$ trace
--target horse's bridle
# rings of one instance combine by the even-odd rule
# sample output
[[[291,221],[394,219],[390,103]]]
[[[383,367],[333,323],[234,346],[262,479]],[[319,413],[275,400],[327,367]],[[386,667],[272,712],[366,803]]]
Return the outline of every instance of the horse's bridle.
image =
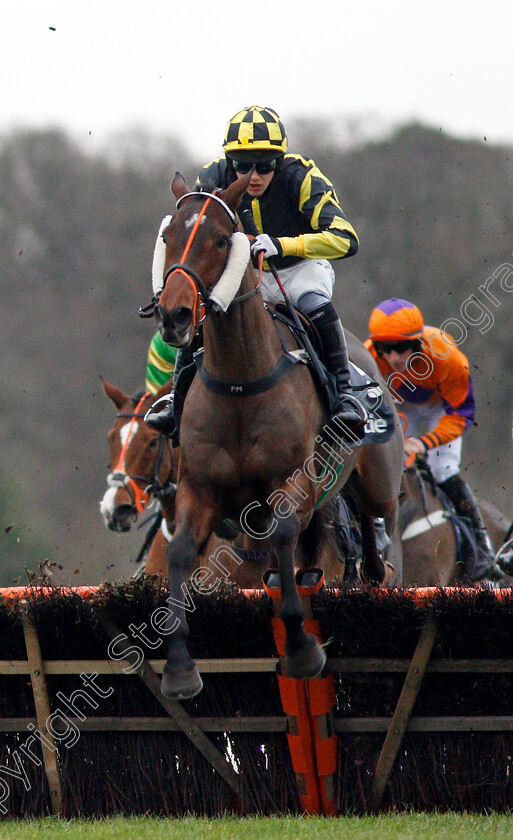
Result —
[[[140,408],[151,394],[147,391],[139,401],[133,413],[127,412],[120,412],[115,416],[132,418],[125,443],[122,448],[116,467],[107,477],[108,486],[126,490],[129,494],[133,504],[139,514],[145,511],[151,501],[151,497],[159,499],[172,495],[176,492],[176,484],[172,482],[170,475],[162,485],[160,481],[159,476],[168,439],[166,435],[160,434],[158,440],[158,451],[152,478],[135,474],[127,474],[125,466],[125,457],[131,437],[131,432],[136,420],[144,418],[145,414],[140,412]],[[137,485],[136,481],[147,482],[143,489]]]
[[[196,332],[214,306],[209,296],[225,270],[232,242],[228,240],[228,250],[226,258],[215,281],[209,289],[205,285],[199,275],[185,262],[198,228],[209,204],[213,200],[219,203],[230,218],[234,233],[238,228],[238,221],[236,215],[224,201],[214,192],[206,194],[198,191],[186,193],[177,200],[176,207],[178,208],[184,199],[193,197],[198,198],[206,195],[206,199],[200,211],[190,234],[180,261],[170,266],[165,273],[162,286],[155,294],[151,302],[148,306],[139,309],[139,315],[144,318],[152,317],[168,278],[176,272],[181,273],[192,288],[194,296],[193,315],[192,324]],[[240,303],[257,293],[260,289],[256,288],[234,299],[233,303]]]

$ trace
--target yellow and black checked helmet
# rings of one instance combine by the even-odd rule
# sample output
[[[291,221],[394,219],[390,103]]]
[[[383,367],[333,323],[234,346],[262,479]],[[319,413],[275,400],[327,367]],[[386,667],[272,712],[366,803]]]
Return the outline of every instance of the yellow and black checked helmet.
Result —
[[[236,158],[238,153],[259,152],[259,158],[262,152],[272,152],[274,156],[284,154],[287,150],[287,137],[283,124],[275,111],[267,107],[251,106],[243,109],[235,114],[228,123],[223,144],[223,148],[226,155]]]

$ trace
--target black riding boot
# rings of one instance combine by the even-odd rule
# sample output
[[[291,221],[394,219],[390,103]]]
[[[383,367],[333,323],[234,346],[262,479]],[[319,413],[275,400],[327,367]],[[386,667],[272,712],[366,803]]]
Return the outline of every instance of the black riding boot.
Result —
[[[173,387],[169,394],[159,398],[151,407],[144,418],[146,423],[155,430],[174,439],[178,431],[175,417],[174,400],[176,383],[180,372],[183,368],[192,363],[193,359],[193,351],[187,347],[177,351],[173,376]]]
[[[343,423],[357,437],[362,438],[364,433],[363,429],[366,421],[363,410],[358,408],[358,404],[352,393],[350,378],[348,354],[344,331],[340,320],[332,303],[328,302],[312,312],[308,313],[318,333],[322,346],[326,368],[336,379],[337,401],[333,409],[331,419],[336,419],[339,423]]]
[[[470,580],[478,581],[484,578],[495,581],[503,579],[504,575],[495,562],[495,554],[488,535],[476,501],[469,487],[460,475],[455,475],[438,485],[447,495],[453,504],[457,514],[470,520],[474,534],[478,551],[474,562],[465,571]]]

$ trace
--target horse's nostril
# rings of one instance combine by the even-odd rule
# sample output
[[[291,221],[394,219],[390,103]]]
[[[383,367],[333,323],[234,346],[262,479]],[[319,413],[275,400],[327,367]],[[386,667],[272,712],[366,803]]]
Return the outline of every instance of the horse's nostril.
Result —
[[[114,510],[112,518],[109,524],[109,528],[118,532],[124,532],[130,530],[131,526],[137,519],[137,509],[132,505],[124,504],[126,505],[120,505]]]
[[[188,307],[183,306],[181,307],[176,307],[173,313],[173,317],[175,328],[179,330],[184,331],[190,326],[192,322],[193,314],[192,310]]]

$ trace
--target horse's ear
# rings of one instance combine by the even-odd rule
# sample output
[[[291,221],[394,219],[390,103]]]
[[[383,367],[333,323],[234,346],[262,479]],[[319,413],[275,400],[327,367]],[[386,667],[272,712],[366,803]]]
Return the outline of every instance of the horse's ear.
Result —
[[[104,393],[113,403],[118,410],[122,408],[130,398],[122,390],[107,382],[100,376]]]
[[[247,190],[251,179],[251,172],[236,180],[226,189],[217,194],[228,206],[233,211],[235,211],[242,197]]]
[[[171,183],[171,190],[177,200],[190,191],[188,186],[185,180],[181,174],[177,171]]]

